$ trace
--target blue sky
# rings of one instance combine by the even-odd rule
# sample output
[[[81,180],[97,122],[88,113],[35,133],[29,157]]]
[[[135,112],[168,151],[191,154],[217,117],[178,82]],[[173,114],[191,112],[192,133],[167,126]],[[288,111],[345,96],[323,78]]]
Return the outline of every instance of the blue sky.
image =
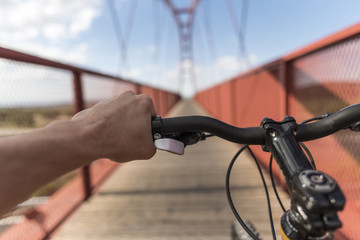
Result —
[[[124,77],[174,91],[178,91],[178,35],[172,15],[162,0],[137,0],[133,26],[131,30],[127,51],[128,64],[123,67],[109,8],[109,1],[95,0],[62,1],[58,0],[2,0],[2,6],[0,10],[0,46],[12,48],[45,57]],[[319,0],[295,1],[283,0],[261,1],[249,0],[245,39],[247,54],[251,67],[265,63],[359,22],[360,0]],[[225,0],[200,0],[196,13],[194,31],[194,63],[197,85],[200,90],[218,83],[246,69],[244,60],[240,58],[237,38],[231,22]],[[134,0],[115,0],[116,11],[118,12],[123,32],[125,31],[130,7]],[[215,55],[209,46],[208,37],[205,27],[205,17],[211,16],[211,27],[214,37]],[[231,0],[234,10],[240,20],[242,0]],[[186,5],[191,1],[175,0],[176,5]],[[189,82],[183,91],[192,93]]]

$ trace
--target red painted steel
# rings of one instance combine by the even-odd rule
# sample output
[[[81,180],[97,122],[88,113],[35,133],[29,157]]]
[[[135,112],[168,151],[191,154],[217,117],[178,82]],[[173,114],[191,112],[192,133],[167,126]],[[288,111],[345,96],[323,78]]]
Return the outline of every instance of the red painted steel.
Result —
[[[211,88],[199,93],[196,98],[212,115],[228,122],[234,119],[237,126],[244,127],[259,125],[263,117],[269,117],[280,121],[286,113],[293,116],[299,121],[324,113],[336,111],[348,105],[360,102],[360,23],[331,36],[312,44],[272,62],[235,77],[228,82]],[[314,156],[319,169],[329,173],[338,181],[346,196],[347,202],[345,210],[339,215],[345,225],[336,235],[337,239],[360,239],[360,232],[357,221],[360,217],[360,151],[358,145],[360,136],[355,133],[343,131],[321,140],[312,141],[307,144]],[[268,167],[268,154],[264,153],[258,148],[255,152],[260,158],[263,166]],[[235,99],[235,109],[230,109],[237,114],[230,119],[229,106],[229,99]],[[219,104],[215,104],[214,97],[223,109],[218,109]],[[276,169],[277,178],[280,178],[280,171]],[[232,82],[234,87],[228,87]]]
[[[79,206],[80,206],[86,196],[84,192],[78,190],[83,188],[83,180],[80,175],[67,185],[51,196],[49,201],[46,205],[41,206],[27,214],[25,222],[12,226],[0,235],[0,240],[24,240],[22,239],[33,240],[46,239],[63,221],[66,218]],[[97,188],[116,168],[119,164],[110,161],[106,159],[102,159],[94,163],[95,166],[101,166],[91,168],[91,172],[94,177],[91,186],[93,188]]]
[[[111,78],[112,80],[133,83],[129,81],[119,77],[110,75],[83,68],[78,67],[71,65],[58,62],[43,58],[39,57],[13,50],[0,47],[0,58],[1,58],[23,62],[30,63],[38,65],[52,67],[65,70],[68,70],[72,72],[83,73],[85,73],[100,77],[102,77]]]
[[[75,114],[81,111],[85,108],[83,93],[82,88],[81,77],[81,73],[76,71],[73,71],[74,92],[74,112]],[[83,181],[84,188],[85,198],[87,198],[91,196],[90,175],[89,170],[90,172],[90,166],[88,165],[86,166],[85,166],[81,169]]]
[[[183,24],[179,16],[181,14],[189,14],[189,17],[185,23],[187,25],[192,25],[193,20],[194,16],[193,14],[197,5],[198,5],[199,1],[200,0],[192,0],[191,4],[186,8],[178,8],[173,4],[171,0],[164,0],[167,5],[168,5],[170,9],[176,17],[176,20],[179,25]]]
[[[337,33],[320,40],[313,43],[305,47],[291,53],[283,57],[283,60],[288,61],[292,60],[310,53],[321,49],[340,42],[355,35],[359,34],[360,30],[360,23],[358,23]]]
[[[290,109],[290,113],[299,119],[303,119],[309,116],[314,116],[326,111],[331,112],[336,111],[348,105],[360,102],[360,74],[359,70],[360,62],[360,34],[341,40],[340,43],[330,45],[321,49],[321,51],[314,51],[311,53],[293,60],[291,66],[291,72],[292,85],[290,90],[291,98],[289,99]],[[324,139],[308,143],[318,164],[319,168],[333,176],[337,179],[347,199],[347,203],[344,211],[339,215],[344,221],[343,232],[353,239],[360,237],[360,230],[350,219],[360,219],[360,152],[358,149],[359,135],[349,131],[341,131]],[[356,26],[358,30],[360,31],[360,27]]]

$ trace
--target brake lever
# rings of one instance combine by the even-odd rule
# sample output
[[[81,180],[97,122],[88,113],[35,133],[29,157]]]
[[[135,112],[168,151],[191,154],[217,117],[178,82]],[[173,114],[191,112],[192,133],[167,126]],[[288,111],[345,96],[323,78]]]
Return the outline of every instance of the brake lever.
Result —
[[[195,144],[199,141],[204,140],[206,138],[204,133],[192,132],[188,132],[190,133],[184,133],[177,135],[169,135],[162,138],[160,134],[154,134],[154,143],[156,148],[160,150],[164,150],[175,154],[182,155],[184,154],[184,150],[186,146]]]
[[[183,155],[185,146],[183,142],[175,140],[171,138],[159,138],[161,139],[156,139],[154,142],[156,148],[160,150],[169,151],[167,152],[173,153],[179,155]]]
[[[192,145],[196,143],[201,140],[205,140],[206,137],[204,133],[197,132],[193,132],[177,133],[168,134],[164,132],[162,124],[162,120],[160,116],[157,116],[152,118],[152,131],[155,147],[160,150],[168,151],[168,152],[180,155],[184,155],[184,150],[187,145]]]

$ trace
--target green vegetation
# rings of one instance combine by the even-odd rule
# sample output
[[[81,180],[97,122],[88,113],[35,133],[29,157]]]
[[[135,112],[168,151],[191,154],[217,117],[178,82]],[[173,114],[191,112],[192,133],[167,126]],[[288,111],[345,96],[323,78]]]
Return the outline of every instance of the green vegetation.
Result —
[[[69,119],[73,116],[74,112],[72,105],[61,105],[63,106],[40,107],[30,107],[26,108],[22,107],[4,108],[0,108],[0,129],[9,129],[13,130],[34,128],[38,128],[43,127],[53,121],[58,120],[65,119]],[[32,196],[49,196],[55,192],[70,181],[76,176],[77,172],[75,171],[65,175],[42,187],[35,192]]]
[[[17,108],[0,108],[0,127],[4,128],[8,127],[9,128],[35,128],[42,127],[46,125],[52,121],[62,119],[69,119],[73,114],[73,107],[68,105],[64,106],[41,107]]]

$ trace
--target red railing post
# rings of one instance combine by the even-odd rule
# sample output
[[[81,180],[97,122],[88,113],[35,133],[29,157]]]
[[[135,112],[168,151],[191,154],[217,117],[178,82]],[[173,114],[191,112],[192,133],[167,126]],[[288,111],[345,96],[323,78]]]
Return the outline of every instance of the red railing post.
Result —
[[[141,94],[141,85],[137,83],[135,85],[135,93],[137,94]]]
[[[82,89],[81,72],[75,71],[73,71],[74,92],[75,95],[74,100],[74,112],[76,113],[81,111],[86,108],[85,107],[83,93]],[[84,200],[91,196],[91,191],[92,193],[91,186],[91,185],[90,165],[86,165],[88,166],[85,166],[81,169],[84,189],[84,196],[85,196]]]
[[[231,123],[234,125],[238,124],[237,123],[237,119],[238,107],[236,95],[236,80],[234,79],[235,80],[231,80],[230,85],[230,92],[231,114]]]
[[[279,67],[279,81],[283,88],[283,92],[280,92],[281,96],[280,97],[280,114],[279,118],[281,118],[281,117],[289,114],[289,99],[288,97],[289,93],[290,81],[289,76],[290,78],[289,71],[289,65],[288,61],[281,61]]]
[[[159,91],[158,89],[154,89],[153,94],[154,92],[154,99],[155,103],[154,103],[156,107],[156,110],[159,115],[162,115],[163,114],[160,101],[160,96]]]

